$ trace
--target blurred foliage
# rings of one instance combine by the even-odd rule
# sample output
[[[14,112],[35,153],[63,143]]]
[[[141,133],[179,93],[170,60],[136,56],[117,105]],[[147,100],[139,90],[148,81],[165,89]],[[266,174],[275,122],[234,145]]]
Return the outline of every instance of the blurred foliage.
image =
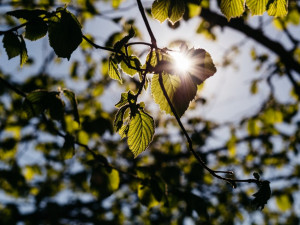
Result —
[[[174,118],[156,114],[153,122],[143,110],[148,104],[135,104],[136,100],[129,97],[138,91],[142,80],[134,68],[143,68],[142,57],[146,58],[148,52],[129,47],[127,53],[133,57],[128,61],[95,48],[85,39],[81,40],[81,32],[90,40],[121,52],[132,37],[134,41],[143,41],[145,32],[137,18],[127,14],[127,10],[137,8],[136,2],[129,0],[85,0],[71,1],[40,0],[2,1],[0,3],[0,31],[11,29],[29,20],[33,23],[24,29],[24,36],[15,30],[0,36],[4,47],[0,57],[12,58],[20,55],[20,63],[24,69],[29,69],[29,74],[20,80],[21,74],[7,72],[6,65],[1,64],[0,73],[0,224],[187,224],[188,219],[193,224],[299,224],[299,186],[300,168],[299,164],[300,136],[299,104],[300,94],[300,68],[299,37],[300,7],[299,1],[221,1],[216,4],[206,0],[171,1],[154,1],[152,15],[161,22],[169,19],[170,33],[187,21],[193,20],[199,24],[194,32],[214,41],[218,41],[219,30],[229,29],[243,34],[252,47],[249,53],[259,74],[263,71],[263,76],[255,77],[249,82],[249,93],[257,96],[267,88],[268,95],[258,103],[259,109],[232,123],[222,123],[202,118],[197,107],[188,109],[193,113],[184,116],[184,124],[196,150],[206,164],[217,170],[228,169],[235,171],[237,179],[244,178],[260,179],[260,175],[271,182],[265,181],[258,187],[254,184],[242,183],[235,189],[226,183],[213,177],[200,165],[189,151]],[[129,108],[137,113],[134,121],[144,121],[157,130],[152,142],[147,151],[135,159],[126,142],[116,134],[117,129],[123,138],[130,132],[138,136],[142,134],[121,128],[119,121],[127,122]],[[44,55],[30,60],[35,50],[24,45],[34,40],[43,40],[48,38],[57,56],[71,59],[67,61],[60,60],[46,47]],[[231,57],[231,53],[238,54],[244,50],[242,45],[228,46],[229,51],[217,65],[233,67],[236,56]],[[92,21],[96,21],[100,18],[119,29],[111,33],[99,27],[86,35],[85,28]],[[275,79],[287,79],[290,96],[288,100],[282,101],[278,96],[281,87],[275,85]],[[123,93],[119,102],[114,102],[119,109],[108,110],[106,106],[114,94],[113,89],[119,89]],[[283,17],[268,17],[257,24],[251,23],[251,15],[262,14],[265,10],[270,15],[287,15]],[[279,30],[285,39],[275,39],[265,31],[270,25]],[[225,134],[219,147],[211,147],[210,143],[221,129]],[[230,2],[240,4],[237,12],[230,10],[224,12],[224,6]],[[197,97],[195,103],[204,106],[211,100]],[[130,143],[140,152],[140,146],[132,139]],[[64,65],[68,68],[59,72],[54,68]],[[158,14],[162,6],[168,8],[163,15]],[[150,133],[142,132],[146,137],[154,135],[152,129]],[[145,3],[147,12],[151,12],[151,5]],[[148,146],[150,139],[145,138],[143,145]],[[57,32],[64,34],[62,39],[57,38]],[[270,201],[266,205],[270,192],[270,185],[272,190]],[[122,85],[111,78],[123,81]],[[236,16],[242,16],[234,19],[226,20]],[[127,73],[132,77],[127,77],[122,74]],[[262,6],[254,3],[263,2]],[[227,18],[222,16],[221,9]],[[11,11],[10,16],[4,13]]]

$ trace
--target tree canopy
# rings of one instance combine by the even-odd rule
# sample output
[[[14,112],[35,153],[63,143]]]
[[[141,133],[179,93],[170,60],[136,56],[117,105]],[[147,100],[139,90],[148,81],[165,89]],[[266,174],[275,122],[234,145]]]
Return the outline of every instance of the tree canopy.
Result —
[[[0,58],[0,224],[7,224],[299,224],[300,130],[299,110],[300,86],[300,48],[299,44],[300,2],[293,0],[157,0],[153,1],[129,0],[98,0],[68,1],[38,0],[0,1]],[[231,119],[226,118],[226,113],[236,115]],[[222,110],[220,104],[228,107]]]

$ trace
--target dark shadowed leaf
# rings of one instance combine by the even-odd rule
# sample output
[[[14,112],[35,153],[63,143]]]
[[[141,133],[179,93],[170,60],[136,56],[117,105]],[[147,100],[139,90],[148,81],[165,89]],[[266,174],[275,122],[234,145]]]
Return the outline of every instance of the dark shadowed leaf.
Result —
[[[48,28],[47,24],[41,19],[39,18],[37,18],[26,25],[25,32],[25,38],[30,39],[28,40],[34,41],[39,39],[43,37],[47,34]]]
[[[61,15],[61,18],[54,17],[53,16],[48,29],[49,35],[49,39],[50,45],[54,50],[58,57],[70,59],[72,53],[78,46],[82,41],[82,37],[81,26],[75,16],[71,13],[66,10],[62,10],[64,11],[60,11]]]
[[[33,10],[21,9],[22,10],[17,10],[8,12],[5,14],[12,16],[13,16],[19,19],[21,18],[26,20],[30,20],[38,18],[39,16],[47,14],[48,12],[44,10],[37,9]]]
[[[256,209],[263,209],[265,204],[267,204],[267,201],[270,199],[271,195],[270,182],[266,180],[264,182],[263,180],[259,186],[259,191],[252,195],[255,197],[252,202]]]
[[[21,51],[21,43],[17,35],[11,32],[4,34],[4,36],[2,42],[7,54],[9,59],[13,58],[19,55]]]

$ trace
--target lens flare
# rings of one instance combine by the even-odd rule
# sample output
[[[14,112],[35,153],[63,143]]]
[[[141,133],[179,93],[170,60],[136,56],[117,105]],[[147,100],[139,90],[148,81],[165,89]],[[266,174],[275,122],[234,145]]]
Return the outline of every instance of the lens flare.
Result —
[[[177,52],[173,51],[175,52],[170,52],[170,54],[173,58],[174,60],[174,64],[176,72],[179,72],[180,74],[184,74],[190,70],[191,65],[191,61],[188,56],[180,52]]]

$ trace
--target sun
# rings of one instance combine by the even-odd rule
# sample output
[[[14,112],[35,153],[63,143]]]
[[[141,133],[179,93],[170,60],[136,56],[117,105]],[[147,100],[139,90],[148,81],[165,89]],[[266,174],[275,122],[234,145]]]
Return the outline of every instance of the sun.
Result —
[[[169,53],[172,57],[174,60],[175,71],[178,72],[180,73],[178,74],[184,74],[190,70],[191,65],[191,61],[188,56],[180,52],[173,51]]]

